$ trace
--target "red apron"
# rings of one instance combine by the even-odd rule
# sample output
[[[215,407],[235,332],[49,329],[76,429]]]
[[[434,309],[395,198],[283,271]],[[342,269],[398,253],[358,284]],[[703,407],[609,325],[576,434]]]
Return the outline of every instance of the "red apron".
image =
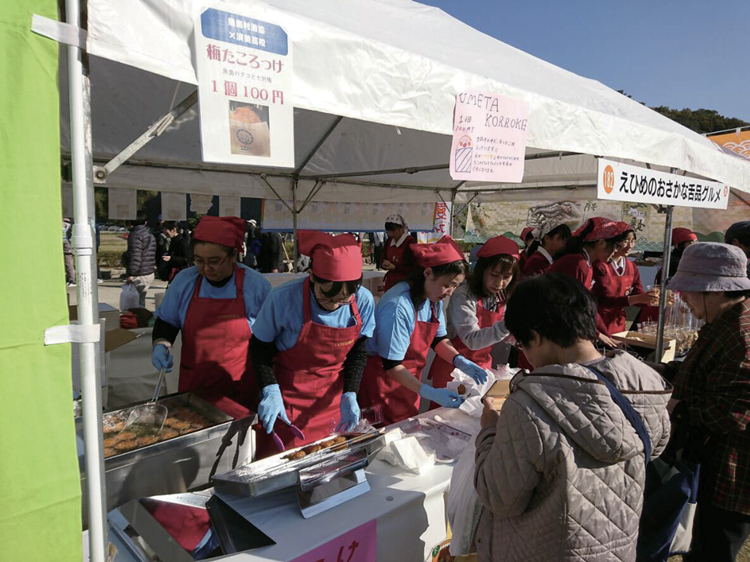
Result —
[[[310,281],[308,277],[303,284],[303,306],[304,322],[297,341],[293,347],[277,354],[274,369],[289,420],[305,434],[305,441],[296,439],[283,422],[277,422],[273,430],[282,440],[288,449],[301,446],[326,437],[332,433],[332,421],[340,419],[340,405],[343,388],[342,368],[348,353],[360,337],[362,324],[355,299],[350,305],[355,321],[355,326],[343,328],[331,327],[311,322]],[[279,453],[270,435],[260,426],[256,433],[257,441],[256,459]]]
[[[387,271],[384,277],[384,292],[387,291],[397,283],[406,279],[409,277],[409,272],[403,270],[398,266],[402,263],[405,250],[415,241],[412,236],[408,236],[400,246],[391,245],[390,240],[386,242],[384,259],[390,262],[398,268],[395,270]]]
[[[626,259],[624,272],[621,277],[615,270],[614,266],[610,261],[606,265],[606,270],[607,274],[606,279],[599,281],[606,284],[611,294],[615,296],[629,296],[632,290],[634,281],[634,272]],[[610,308],[601,306],[597,309],[608,334],[613,334],[625,331],[626,321],[626,310],[622,307],[618,307]]]
[[[199,293],[204,276],[199,276],[186,315],[182,331],[182,348],[178,391],[183,392],[201,388],[209,388],[245,405],[252,401],[252,373],[249,365],[248,350],[252,333],[247,321],[243,291],[245,270],[235,265],[236,298],[232,299],[200,298]]]
[[[368,357],[368,362],[363,377],[360,395],[362,407],[370,407],[380,404],[382,408],[383,422],[389,425],[418,414],[420,395],[403,386],[385,372],[379,355]],[[410,341],[405,357],[401,363],[416,379],[421,381],[422,373],[429,350],[439,327],[435,304],[430,302],[432,315],[431,320],[427,322],[417,320]]]
[[[491,353],[493,346],[488,347],[477,350],[471,350],[461,341],[460,337],[456,336],[450,341],[460,354],[482,367],[486,369],[492,367],[492,362]],[[450,379],[455,366],[436,355],[429,372],[428,379],[431,379],[435,388],[445,388]],[[482,298],[477,300],[477,306],[476,315],[478,323],[480,329],[488,328],[504,318],[504,304],[500,304],[497,312],[491,312],[482,306]],[[433,409],[440,406],[433,403]]]

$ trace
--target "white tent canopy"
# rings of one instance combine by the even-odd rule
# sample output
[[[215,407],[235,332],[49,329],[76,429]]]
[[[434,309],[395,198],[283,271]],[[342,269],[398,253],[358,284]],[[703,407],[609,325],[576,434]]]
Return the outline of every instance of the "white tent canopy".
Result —
[[[293,85],[296,169],[265,169],[203,163],[200,154],[199,116],[196,104],[107,178],[106,186],[266,198],[292,198],[293,179],[298,179],[297,200],[304,200],[319,180],[324,180],[314,199],[324,201],[379,202],[474,201],[595,198],[596,156],[679,170],[726,183],[736,189],[750,192],[750,163],[727,154],[709,140],[593,80],[583,78],[520,51],[475,30],[439,10],[406,0],[272,0],[256,5],[287,31],[293,46]],[[188,0],[88,0],[88,52],[95,56],[91,62],[94,155],[99,165],[105,163],[196,88],[192,43],[194,13],[205,3]],[[531,104],[526,169],[523,185],[488,185],[453,181],[447,169],[455,94],[470,89],[522,99]],[[225,1],[223,9],[241,11],[249,0]],[[276,194],[259,175],[265,173]],[[68,138],[65,121],[61,138]]]

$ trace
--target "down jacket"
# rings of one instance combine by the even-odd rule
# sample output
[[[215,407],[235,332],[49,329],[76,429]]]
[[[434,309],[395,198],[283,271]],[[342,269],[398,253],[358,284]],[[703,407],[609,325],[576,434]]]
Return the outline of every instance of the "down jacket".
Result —
[[[512,389],[495,427],[483,429],[477,437],[475,486],[483,507],[476,538],[480,562],[635,561],[639,519],[642,507],[645,478],[645,460],[643,443],[606,388],[589,369],[579,364],[549,365],[530,374],[519,373],[513,380]],[[666,407],[671,395],[672,386],[648,366],[622,351],[615,351],[590,364],[616,385],[643,418],[653,445],[652,459],[661,454],[669,440],[670,424]]]
[[[138,225],[133,228],[128,238],[128,249],[129,259],[127,269],[127,275],[132,276],[146,276],[154,273],[156,266],[156,242],[153,235],[145,225]]]

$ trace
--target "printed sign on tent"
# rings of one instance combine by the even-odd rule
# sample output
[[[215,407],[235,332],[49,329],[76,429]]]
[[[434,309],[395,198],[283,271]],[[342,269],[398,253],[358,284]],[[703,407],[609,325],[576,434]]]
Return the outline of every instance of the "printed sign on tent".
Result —
[[[190,211],[200,215],[204,215],[208,213],[213,204],[213,195],[199,194],[190,194]]]
[[[486,94],[470,91],[456,95],[453,122],[453,138],[450,155],[450,176],[456,180],[518,183],[523,179],[529,110],[528,103],[498,95]]]
[[[219,216],[230,216],[241,217],[241,202],[239,196],[219,196]]]
[[[598,164],[597,196],[599,199],[678,206],[719,209],[727,209],[729,193],[729,187],[718,182],[709,181],[642,168],[600,158]]]
[[[419,232],[417,238],[419,243],[432,243],[436,242],[445,235],[450,235],[450,225],[452,210],[452,203],[435,203],[434,220],[434,226],[432,232]]]
[[[162,192],[161,197],[161,201],[162,219],[166,221],[183,221],[187,220],[187,215],[186,194],[180,193]]]
[[[112,220],[135,220],[137,213],[137,191],[132,189],[110,188],[108,191],[108,217]]]
[[[375,519],[358,527],[299,557],[295,558],[292,562],[377,562],[377,525]]]
[[[231,13],[210,7],[201,11],[195,22],[195,47],[199,96],[201,140],[203,160],[259,166],[294,167],[294,124],[291,88],[292,74],[291,42],[283,28],[267,20],[264,8],[242,7],[242,13]]]
[[[719,135],[712,135],[708,137],[709,139],[725,149],[745,158],[750,160],[750,129],[746,130],[739,130],[732,132]]]

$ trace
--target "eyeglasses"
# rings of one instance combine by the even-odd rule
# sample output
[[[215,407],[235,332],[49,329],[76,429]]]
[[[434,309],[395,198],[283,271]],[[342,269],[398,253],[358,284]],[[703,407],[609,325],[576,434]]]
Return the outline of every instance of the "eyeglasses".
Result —
[[[198,267],[206,267],[214,269],[222,265],[226,262],[230,255],[227,255],[223,258],[211,258],[207,260],[197,257],[194,258],[195,265]]]

